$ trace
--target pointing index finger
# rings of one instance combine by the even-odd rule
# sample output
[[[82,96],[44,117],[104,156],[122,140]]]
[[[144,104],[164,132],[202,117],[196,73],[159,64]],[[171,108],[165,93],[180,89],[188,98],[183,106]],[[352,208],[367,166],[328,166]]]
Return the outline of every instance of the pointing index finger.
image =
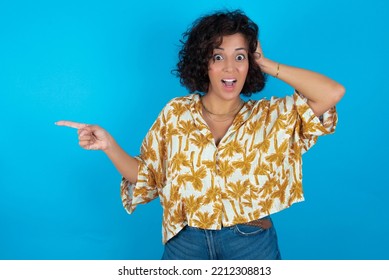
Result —
[[[80,123],[69,121],[59,121],[55,123],[56,125],[60,126],[64,126],[73,128],[77,129],[81,129],[87,126],[87,124]]]

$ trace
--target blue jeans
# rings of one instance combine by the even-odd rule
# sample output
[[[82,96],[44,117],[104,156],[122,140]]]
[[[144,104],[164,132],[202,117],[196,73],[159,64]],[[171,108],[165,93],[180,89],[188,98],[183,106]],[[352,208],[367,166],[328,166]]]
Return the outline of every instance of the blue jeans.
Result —
[[[188,226],[184,227],[180,232],[165,244],[162,260],[255,260],[276,260],[281,259],[278,244],[276,232],[274,226],[267,229],[240,224],[228,227],[224,227],[220,230],[206,230]],[[270,219],[270,217],[265,218]]]

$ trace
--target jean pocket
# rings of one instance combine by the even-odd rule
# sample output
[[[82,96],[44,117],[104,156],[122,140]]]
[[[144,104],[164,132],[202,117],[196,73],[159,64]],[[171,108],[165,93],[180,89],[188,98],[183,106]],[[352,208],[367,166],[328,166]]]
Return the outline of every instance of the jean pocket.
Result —
[[[242,224],[239,224],[234,226],[234,230],[236,234],[243,236],[251,236],[259,234],[264,231],[266,230],[260,227],[246,225]]]

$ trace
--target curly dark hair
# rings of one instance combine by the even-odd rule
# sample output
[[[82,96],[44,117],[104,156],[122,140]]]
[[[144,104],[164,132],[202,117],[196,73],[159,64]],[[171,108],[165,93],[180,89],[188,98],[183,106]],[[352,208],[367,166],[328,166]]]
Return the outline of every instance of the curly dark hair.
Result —
[[[248,54],[249,64],[249,68],[246,80],[241,93],[246,96],[250,96],[254,93],[261,91],[265,85],[266,76],[261,70],[255,61],[254,54],[257,47],[258,33],[258,26],[252,21],[239,9],[234,11],[221,11],[198,18],[193,24],[183,35],[183,39],[181,41],[182,47],[179,53],[179,61],[177,64],[176,74],[180,79],[180,83],[184,86],[191,92],[199,91],[200,92],[207,92],[209,86],[208,67],[210,59],[212,59],[213,50],[221,45],[223,36],[232,35],[238,33],[242,34],[248,42],[249,49]]]

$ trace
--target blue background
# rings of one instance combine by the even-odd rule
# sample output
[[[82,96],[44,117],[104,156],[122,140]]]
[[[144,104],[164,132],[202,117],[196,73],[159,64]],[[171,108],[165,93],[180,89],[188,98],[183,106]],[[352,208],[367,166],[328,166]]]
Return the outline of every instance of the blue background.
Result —
[[[171,71],[175,66],[181,35],[198,16],[223,8],[242,8],[261,28],[260,38],[266,56],[282,63],[308,68],[330,76],[345,85],[348,92],[338,106],[339,124],[335,135],[322,137],[316,146],[304,155],[304,185],[306,201],[273,216],[278,232],[283,259],[389,259],[388,178],[388,124],[385,112],[389,99],[388,67],[389,63],[388,1],[293,0],[261,1],[106,1],[28,1],[14,0],[0,3],[0,227],[0,259],[159,259],[163,249],[161,241],[161,208],[158,200],[138,207],[133,215],[127,215],[121,204],[119,193],[120,176],[103,152],[82,150],[78,145],[76,131],[69,128],[56,127],[53,122],[63,119],[98,124],[106,128],[129,154],[137,155],[143,137],[166,102],[174,97],[188,94]],[[256,97],[291,94],[293,89],[270,76],[265,91]]]

